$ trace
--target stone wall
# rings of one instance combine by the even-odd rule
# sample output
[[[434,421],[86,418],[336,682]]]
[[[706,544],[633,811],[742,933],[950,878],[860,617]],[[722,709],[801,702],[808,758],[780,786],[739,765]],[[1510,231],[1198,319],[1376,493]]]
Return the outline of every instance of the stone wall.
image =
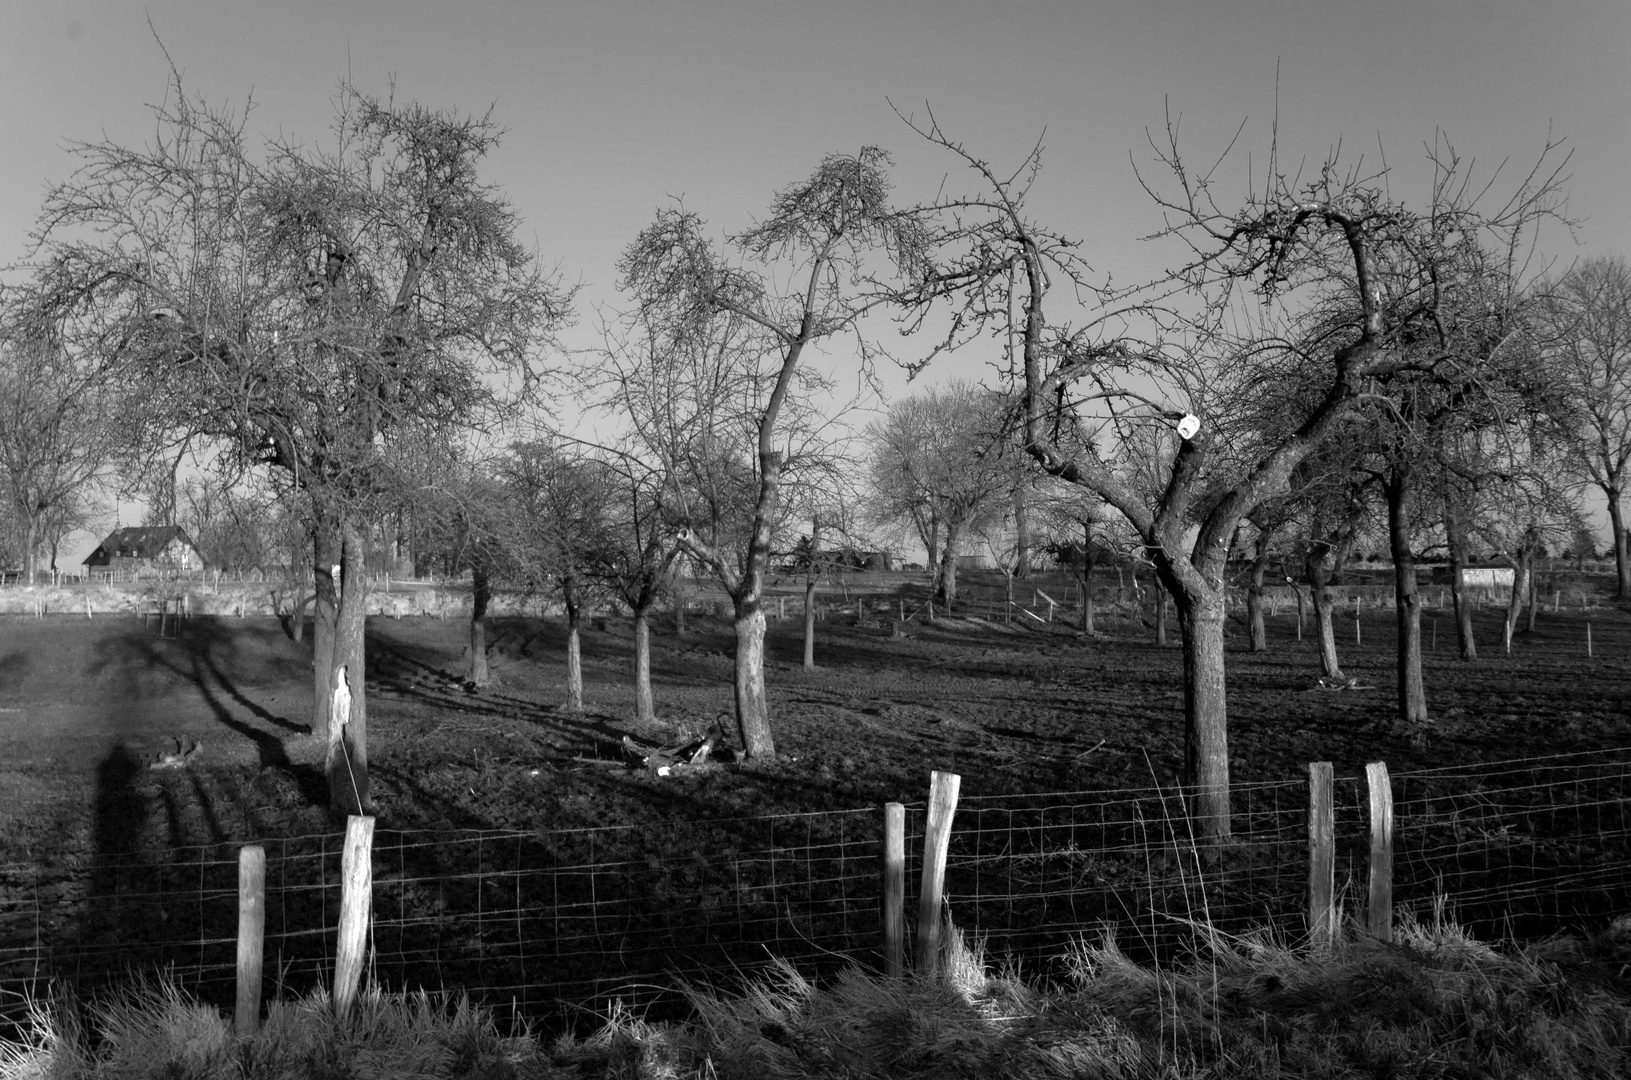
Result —
[[[295,587],[275,582],[169,583],[163,581],[107,584],[75,584],[10,587],[0,589],[0,615],[140,615],[181,609],[194,616],[267,617],[287,613],[298,599]],[[472,600],[469,588],[457,585],[415,586],[394,585],[389,589],[373,588],[367,596],[367,613],[374,616],[403,617],[469,618]],[[488,613],[496,616],[557,614],[560,606],[535,595],[495,591]]]

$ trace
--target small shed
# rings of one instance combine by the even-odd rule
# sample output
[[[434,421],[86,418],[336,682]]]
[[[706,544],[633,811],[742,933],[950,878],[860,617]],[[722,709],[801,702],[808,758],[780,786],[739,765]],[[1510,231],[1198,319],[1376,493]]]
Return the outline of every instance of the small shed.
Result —
[[[183,528],[176,526],[153,527],[129,527],[115,530],[84,560],[83,565],[92,570],[136,570],[201,571],[207,566],[195,543]]]

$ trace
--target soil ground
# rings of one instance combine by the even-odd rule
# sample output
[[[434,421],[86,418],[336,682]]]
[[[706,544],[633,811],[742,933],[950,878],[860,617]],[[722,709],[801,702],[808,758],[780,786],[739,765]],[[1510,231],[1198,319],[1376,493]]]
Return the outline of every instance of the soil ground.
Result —
[[[401,959],[404,984],[461,986],[536,989],[537,971],[495,969],[496,931],[562,949],[564,921],[596,922],[596,876],[573,884],[575,828],[590,842],[589,865],[620,863],[629,927],[586,931],[581,952],[550,970],[583,986],[538,991],[570,1003],[678,968],[680,951],[698,942],[718,970],[765,957],[762,927],[791,916],[777,892],[745,887],[753,842],[774,860],[815,850],[752,824],[765,814],[869,809],[884,801],[923,802],[932,768],[960,773],[963,797],[1170,786],[1183,760],[1181,654],[1138,618],[1101,611],[1096,635],[1081,634],[1062,621],[1029,627],[964,616],[906,625],[839,615],[818,624],[817,669],[802,668],[802,623],[771,621],[766,672],[779,755],[775,762],[682,769],[667,778],[628,765],[623,736],[666,745],[701,736],[717,718],[735,742],[731,713],[732,631],[722,620],[692,617],[684,636],[665,620],[656,627],[652,668],[660,725],[644,732],[632,724],[631,631],[626,619],[592,619],[583,634],[586,712],[564,712],[565,633],[558,619],[491,620],[492,685],[477,690],[464,685],[466,623],[456,618],[370,618],[368,628],[369,752],[379,827],[402,839],[432,829],[513,829],[500,881],[519,890],[520,835],[541,834],[526,866],[554,867],[497,922],[480,920],[496,870],[478,842],[440,841],[385,889],[397,918],[379,953]],[[179,960],[203,966],[230,1001],[236,843],[331,834],[340,824],[326,809],[322,740],[311,732],[310,652],[272,618],[205,617],[166,626],[131,615],[0,617],[0,976],[23,976],[42,950],[90,979],[96,964],[155,966]],[[1426,732],[1400,732],[1394,724],[1392,612],[1365,609],[1357,646],[1352,616],[1339,620],[1343,665],[1361,689],[1320,689],[1314,642],[1297,640],[1295,609],[1269,618],[1269,652],[1250,654],[1243,625],[1232,625],[1228,662],[1231,756],[1237,782],[1296,780],[1318,759],[1350,777],[1378,758],[1399,771],[1631,745],[1631,615],[1611,607],[1564,608],[1502,652],[1499,612],[1478,615],[1479,661],[1456,660],[1448,614],[1428,613],[1425,676],[1434,722]],[[320,976],[338,895],[290,880],[274,914]],[[875,837],[842,842],[845,815],[835,815],[837,878],[859,873],[875,886]],[[873,939],[876,916],[812,899],[809,911],[846,922],[837,949]],[[1022,930],[1044,916],[1023,906],[965,912],[984,933],[1001,917]],[[683,904],[729,940],[701,942],[698,928],[664,909]],[[215,845],[207,887],[201,857],[171,858],[191,845]],[[828,948],[812,933],[807,940],[775,939],[779,951]],[[741,828],[680,823],[721,817],[750,822]],[[196,744],[182,767],[149,768]],[[1079,877],[1073,852],[1061,848],[1062,869]],[[813,891],[827,864],[803,869]]]
[[[960,772],[964,796],[1163,785],[1175,781],[1182,758],[1181,656],[1175,642],[1162,648],[1138,619],[1100,614],[1097,635],[1083,635],[1060,623],[1027,629],[970,617],[911,623],[908,637],[845,617],[818,624],[817,669],[803,669],[800,622],[771,622],[766,672],[780,757],[773,765],[725,766],[667,778],[617,768],[625,733],[659,744],[699,736],[720,717],[731,741],[731,631],[721,620],[692,618],[683,637],[661,624],[652,640],[659,729],[641,732],[632,725],[631,630],[623,619],[596,620],[583,634],[586,714],[563,713],[564,631],[555,620],[497,620],[489,630],[495,682],[476,692],[463,686],[465,623],[451,618],[369,620],[369,751],[381,827],[553,828],[693,817],[847,808],[923,799],[931,768]],[[0,862],[45,864],[93,853],[304,834],[332,827],[321,805],[321,741],[310,733],[310,656],[274,619],[195,618],[167,637],[136,616],[0,618]],[[1381,758],[1395,771],[1631,744],[1631,617],[1618,610],[1542,612],[1534,634],[1519,633],[1509,656],[1501,652],[1499,611],[1478,615],[1479,661],[1456,660],[1448,614],[1427,614],[1425,677],[1434,724],[1424,735],[1394,729],[1392,612],[1366,610],[1357,647],[1352,617],[1338,621],[1344,669],[1369,689],[1320,690],[1313,640],[1297,641],[1294,612],[1269,618],[1269,652],[1246,652],[1244,627],[1232,626],[1228,674],[1232,768],[1237,781],[1293,779],[1313,760],[1332,760],[1340,776]],[[202,744],[185,768],[149,770],[146,765],[175,742]],[[1594,656],[1585,656],[1588,619]]]

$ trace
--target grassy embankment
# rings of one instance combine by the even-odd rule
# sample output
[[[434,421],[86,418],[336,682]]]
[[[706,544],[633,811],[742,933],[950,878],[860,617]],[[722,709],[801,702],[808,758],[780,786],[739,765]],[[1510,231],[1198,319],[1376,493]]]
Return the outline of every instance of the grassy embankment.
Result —
[[[1071,956],[1073,975],[1064,985],[1044,988],[992,969],[954,933],[942,980],[891,980],[855,969],[819,988],[784,966],[733,994],[693,986],[689,1020],[660,1025],[617,1011],[589,1035],[544,1041],[527,1034],[501,1035],[490,1016],[460,1000],[366,994],[347,1022],[335,1022],[324,995],[274,1003],[258,1036],[237,1041],[226,1018],[157,982],[85,1009],[63,1002],[39,1004],[25,1044],[0,1043],[0,1078],[163,1078],[522,1077],[733,1078],[1031,1078],[1490,1077],[1582,1080],[1631,1076],[1631,919],[1623,918],[1601,935],[1495,948],[1473,941],[1453,924],[1405,922],[1392,946],[1352,935],[1319,958],[1265,933],[1229,940],[1197,930],[1204,947],[1181,969],[1135,966],[1109,942],[1082,942]]]

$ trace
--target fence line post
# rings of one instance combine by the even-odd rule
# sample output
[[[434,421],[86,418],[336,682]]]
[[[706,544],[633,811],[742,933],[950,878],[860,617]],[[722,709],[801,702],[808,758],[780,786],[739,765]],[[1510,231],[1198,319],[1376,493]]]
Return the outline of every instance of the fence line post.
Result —
[[[892,978],[901,976],[904,968],[905,839],[905,809],[902,803],[890,802],[885,805],[884,824],[882,882],[882,946],[885,974]]]
[[[1317,954],[1328,950],[1335,937],[1334,881],[1335,873],[1333,789],[1333,771],[1331,762],[1314,762],[1309,764],[1309,809],[1308,828],[1309,850],[1309,920],[1311,949]]]
[[[942,922],[943,887],[951,825],[960,787],[960,774],[932,771],[928,813],[925,831],[923,862],[917,930],[916,969],[920,976],[933,976],[939,971]]]
[[[371,846],[375,823],[374,817],[353,815],[348,818],[342,857],[342,895],[338,934],[333,1000],[336,1016],[342,1020],[347,1016],[354,1001],[364,964],[370,916],[371,886]]]
[[[1384,942],[1392,941],[1391,917],[1392,901],[1393,805],[1387,765],[1380,761],[1367,764],[1366,770],[1370,831],[1370,850],[1368,883],[1367,930],[1370,935]]]
[[[252,844],[241,847],[239,855],[239,918],[236,969],[236,1006],[234,1028],[239,1037],[249,1037],[259,1029],[264,949],[265,905],[265,852],[262,845]]]

